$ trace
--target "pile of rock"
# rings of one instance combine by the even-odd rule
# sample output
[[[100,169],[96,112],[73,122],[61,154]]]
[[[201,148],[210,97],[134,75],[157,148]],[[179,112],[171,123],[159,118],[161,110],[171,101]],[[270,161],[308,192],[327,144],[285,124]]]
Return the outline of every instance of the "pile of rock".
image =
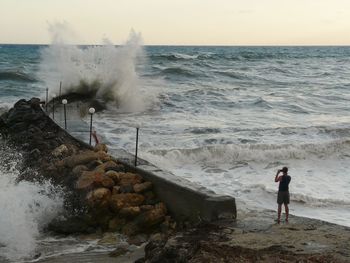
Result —
[[[107,145],[100,144],[93,148],[75,139],[62,129],[42,110],[39,99],[34,98],[28,101],[24,100],[18,101],[12,109],[0,116],[0,133],[10,142],[23,153],[24,163],[19,180],[27,180],[31,181],[48,180],[64,189],[65,193],[65,207],[67,212],[64,217],[55,219],[49,226],[51,230],[66,234],[82,232],[93,232],[97,229],[104,231],[120,231],[127,235],[133,235],[137,233],[151,232],[161,225],[169,225],[170,218],[167,214],[167,210],[164,204],[158,200],[152,189],[152,183],[144,181],[141,175],[132,173],[124,166],[107,154]],[[31,167],[33,172],[27,172],[27,167]]]
[[[169,219],[166,215],[167,211],[166,206],[156,198],[156,196],[152,190],[152,183],[144,181],[141,175],[133,173],[127,171],[124,166],[107,154],[107,149],[106,145],[100,144],[95,147],[94,151],[90,150],[85,150],[77,154],[67,156],[63,153],[68,153],[68,146],[62,145],[55,149],[51,154],[59,159],[54,163],[55,170],[59,171],[70,170],[72,175],[76,180],[75,185],[75,189],[80,192],[84,203],[87,205],[88,209],[89,220],[86,221],[89,226],[102,228],[102,230],[119,231],[127,235],[133,235],[140,232],[151,231],[155,227]]]

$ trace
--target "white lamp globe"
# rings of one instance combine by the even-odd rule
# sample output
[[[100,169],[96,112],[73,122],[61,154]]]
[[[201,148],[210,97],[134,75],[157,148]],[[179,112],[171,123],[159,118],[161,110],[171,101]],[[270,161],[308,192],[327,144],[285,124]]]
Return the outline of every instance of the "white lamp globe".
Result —
[[[67,104],[68,101],[65,99],[63,99],[62,102],[62,104],[65,104],[63,105]]]
[[[93,108],[89,108],[89,112],[90,114],[94,114],[95,112],[95,108],[91,107]]]

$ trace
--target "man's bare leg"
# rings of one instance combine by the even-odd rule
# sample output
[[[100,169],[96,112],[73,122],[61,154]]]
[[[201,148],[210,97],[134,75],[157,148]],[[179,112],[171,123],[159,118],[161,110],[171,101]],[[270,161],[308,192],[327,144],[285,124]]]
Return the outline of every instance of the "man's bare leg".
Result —
[[[286,219],[286,223],[288,223],[289,211],[288,204],[284,204],[285,208]]]
[[[281,212],[282,208],[282,204],[278,204],[278,216],[277,223],[280,224]]]

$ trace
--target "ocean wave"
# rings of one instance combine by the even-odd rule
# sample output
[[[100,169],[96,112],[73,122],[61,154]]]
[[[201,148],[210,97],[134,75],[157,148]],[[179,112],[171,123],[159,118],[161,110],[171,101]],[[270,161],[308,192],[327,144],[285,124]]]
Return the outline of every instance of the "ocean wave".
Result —
[[[201,163],[205,164],[210,163],[222,163],[247,162],[262,162],[269,163],[278,161],[317,158],[322,158],[329,157],[333,155],[340,157],[349,157],[350,151],[350,139],[342,139],[340,140],[336,140],[326,143],[321,143],[317,144],[313,143],[307,144],[224,144],[203,146],[198,148],[184,149],[158,150],[153,150],[148,153],[155,155],[162,156],[162,157],[176,162],[177,163]]]
[[[220,75],[232,78],[232,79],[236,79],[240,80],[245,79],[250,79],[247,75],[247,74],[231,71],[215,71],[214,73],[220,74]]]
[[[219,133],[221,132],[220,129],[216,128],[194,128],[192,129],[188,129],[184,131],[186,132],[190,132],[194,134],[208,134]]]
[[[319,198],[313,197],[309,195],[297,193],[291,193],[290,196],[291,201],[300,203],[304,204],[308,206],[319,207],[323,207],[342,206],[350,206],[350,202],[345,200],[328,198]]]
[[[36,79],[22,72],[16,71],[3,71],[1,72],[0,73],[0,81],[3,80],[21,81],[24,82],[35,82],[36,80]]]
[[[317,207],[321,207],[344,206],[350,206],[350,202],[346,200],[342,199],[328,198],[322,198],[309,195],[311,194],[296,193],[292,191],[291,190],[290,197],[291,202],[301,203],[302,204],[306,206]],[[243,184],[241,189],[239,190],[242,192],[254,192],[255,190],[259,190],[266,193],[270,195],[276,196],[276,191],[278,191],[274,188],[270,188],[263,184]]]
[[[186,69],[178,67],[170,67],[165,69],[164,69],[160,72],[164,75],[182,76],[185,77],[196,77],[196,75],[193,71]]]
[[[166,59],[164,60],[173,61],[190,60],[199,58],[199,55],[191,55],[179,53],[174,53],[172,54],[158,54],[150,55],[150,59],[159,60]]]

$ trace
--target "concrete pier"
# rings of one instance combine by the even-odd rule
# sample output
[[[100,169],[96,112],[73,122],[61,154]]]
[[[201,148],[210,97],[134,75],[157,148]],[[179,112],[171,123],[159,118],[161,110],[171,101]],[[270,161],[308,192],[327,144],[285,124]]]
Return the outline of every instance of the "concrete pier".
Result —
[[[117,160],[127,166],[130,170],[141,174],[147,181],[151,181],[154,186],[154,190],[159,198],[164,202],[172,215],[178,221],[188,221],[195,222],[216,220],[220,218],[236,218],[237,213],[236,209],[235,198],[228,196],[217,195],[215,192],[211,191],[204,187],[175,175],[168,171],[163,170],[150,163],[145,160],[138,158],[138,166],[134,167],[134,156],[126,151],[115,146],[108,145],[106,138],[103,138],[103,143],[106,143],[110,150],[110,154],[116,157]],[[67,108],[68,124],[67,132],[75,138],[85,144],[89,143],[89,124],[83,121],[80,115],[81,111],[81,107],[87,108],[87,106],[81,105],[74,103]],[[64,128],[64,123],[62,105],[56,106],[55,120],[57,124]]]

